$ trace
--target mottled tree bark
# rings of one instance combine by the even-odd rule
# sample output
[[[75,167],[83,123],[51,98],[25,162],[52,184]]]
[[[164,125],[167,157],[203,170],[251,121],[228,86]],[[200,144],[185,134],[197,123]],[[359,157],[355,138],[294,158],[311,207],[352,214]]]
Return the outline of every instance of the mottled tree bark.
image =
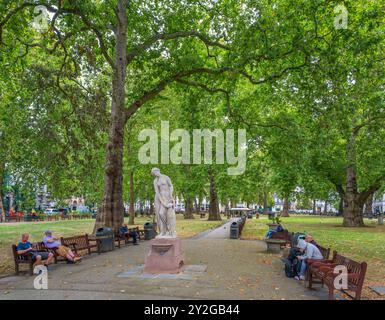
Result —
[[[194,201],[195,205],[195,212],[196,214],[200,214],[200,198],[197,199],[196,197]]]
[[[130,190],[130,194],[129,213],[129,225],[134,225],[135,217],[135,203],[134,184],[134,173],[132,170],[130,173],[130,186],[129,184]]]
[[[267,192],[264,192],[263,197],[263,204],[264,214],[268,214],[267,198]]]
[[[3,182],[4,174],[5,165],[6,164],[2,163],[0,165],[0,222],[4,221],[5,217],[5,214],[3,200],[3,194],[2,189],[3,191],[3,186],[4,180]]]
[[[193,210],[193,200],[189,197],[185,199],[185,206],[184,219],[194,219]]]
[[[106,150],[106,161],[104,179],[104,193],[102,203],[96,219],[94,231],[98,228],[103,226],[110,227],[117,231],[123,222],[124,214],[123,195],[122,197],[123,187],[123,153],[124,127],[126,122],[125,111],[125,94],[126,72],[127,46],[127,27],[128,23],[126,9],[127,1],[119,0],[116,10],[117,18],[117,24],[115,32],[115,38],[116,42],[115,49],[115,63],[113,71],[112,88],[111,121],[110,120],[109,139]]]
[[[324,209],[324,215],[327,215],[327,212],[328,202],[329,201],[325,200]]]
[[[219,211],[218,197],[217,196],[215,184],[215,177],[212,171],[209,172],[210,186],[210,202],[209,215],[208,220],[211,221],[218,221],[222,220]]]
[[[282,215],[280,216],[285,217],[289,217],[289,201],[288,197],[285,197],[284,199],[283,208]]]
[[[349,227],[353,227],[353,226],[357,227],[364,226],[363,215],[363,206],[366,199],[363,201],[360,195],[357,191],[357,185],[356,174],[353,166],[349,165],[347,169],[346,185],[346,189],[344,199],[345,201],[343,226]]]
[[[374,194],[371,194],[366,201],[365,204],[364,214],[368,216],[372,216],[373,212],[373,200]]]

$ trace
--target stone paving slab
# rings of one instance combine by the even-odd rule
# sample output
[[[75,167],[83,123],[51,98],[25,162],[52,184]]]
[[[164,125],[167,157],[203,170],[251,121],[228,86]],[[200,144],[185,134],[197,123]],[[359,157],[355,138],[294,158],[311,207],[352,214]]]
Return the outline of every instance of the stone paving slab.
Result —
[[[369,288],[381,296],[384,296],[385,294],[385,287],[383,286],[370,286]]]
[[[198,276],[205,272],[208,266],[202,265],[186,265],[182,273],[176,274],[155,274],[143,273],[144,265],[142,264],[122,273],[118,274],[117,277],[126,278],[130,277],[144,279],[172,279],[179,280],[177,279],[190,280],[194,280]]]

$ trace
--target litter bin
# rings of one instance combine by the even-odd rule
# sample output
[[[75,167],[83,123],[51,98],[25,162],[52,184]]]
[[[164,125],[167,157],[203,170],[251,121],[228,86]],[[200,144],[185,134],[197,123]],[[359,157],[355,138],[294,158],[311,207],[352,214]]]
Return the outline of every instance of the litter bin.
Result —
[[[114,234],[112,229],[107,227],[101,227],[103,228],[98,228],[95,234],[95,237],[100,240],[100,251],[102,252],[106,252],[111,251],[115,249],[114,240]]]
[[[144,236],[145,240],[151,240],[151,239],[155,238],[156,234],[153,224],[150,222],[146,222],[144,225]]]
[[[232,222],[231,226],[230,227],[230,239],[238,239],[239,237],[239,226],[238,222]]]
[[[383,225],[384,223],[384,216],[381,212],[378,216],[378,225]]]

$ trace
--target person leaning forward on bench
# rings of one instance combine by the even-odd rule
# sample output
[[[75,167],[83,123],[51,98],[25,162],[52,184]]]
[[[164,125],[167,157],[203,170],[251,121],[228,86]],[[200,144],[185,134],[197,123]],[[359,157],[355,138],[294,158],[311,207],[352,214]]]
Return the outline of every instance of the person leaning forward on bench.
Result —
[[[301,266],[299,276],[296,276],[295,279],[300,280],[305,280],[305,275],[307,266],[306,259],[322,260],[324,258],[321,253],[319,249],[313,244],[304,240],[300,239],[302,240],[299,240],[297,246],[303,255],[298,255],[296,258],[301,261]]]
[[[123,237],[123,236],[128,238],[131,237],[133,238],[133,243],[134,245],[138,245],[138,241],[139,235],[136,231],[130,231],[127,226],[127,224],[123,224],[119,229],[119,235]]]
[[[43,242],[46,248],[51,249],[53,249],[57,254],[58,255],[67,259],[68,263],[73,263],[81,260],[82,258],[73,253],[71,249],[68,247],[62,245],[58,238],[53,237],[52,235],[52,231],[48,230],[46,231],[45,232],[45,237],[43,238]]]
[[[29,234],[25,232],[22,236],[21,242],[18,243],[17,248],[17,254],[22,255],[27,254],[31,254],[35,266],[44,264],[46,266],[51,263],[54,258],[53,254],[49,252],[38,251],[32,248],[31,243],[27,240],[29,240]]]

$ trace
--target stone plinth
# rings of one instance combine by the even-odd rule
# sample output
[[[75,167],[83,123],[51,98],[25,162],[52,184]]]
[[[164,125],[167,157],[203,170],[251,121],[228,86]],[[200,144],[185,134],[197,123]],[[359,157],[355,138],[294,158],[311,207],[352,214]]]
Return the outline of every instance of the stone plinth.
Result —
[[[144,273],[159,274],[165,274],[163,273],[173,274],[181,272],[183,268],[184,264],[184,253],[181,246],[181,238],[157,238],[152,240],[151,241],[151,248],[149,253],[145,259],[145,266],[143,271]]]

